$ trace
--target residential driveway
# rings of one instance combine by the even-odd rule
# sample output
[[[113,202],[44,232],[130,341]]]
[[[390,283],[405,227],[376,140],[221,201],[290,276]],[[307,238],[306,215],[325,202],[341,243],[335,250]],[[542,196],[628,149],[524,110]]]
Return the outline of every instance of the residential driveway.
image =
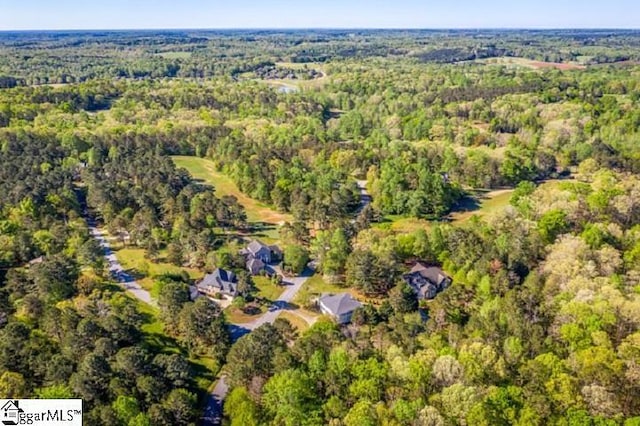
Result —
[[[366,188],[367,181],[365,180],[357,180],[357,185],[360,192],[360,204],[357,210],[357,213],[360,213],[367,205],[371,203],[372,199]]]
[[[202,419],[202,425],[222,425],[222,404],[229,390],[226,380],[226,376],[222,375],[217,382],[213,390],[209,396],[208,399],[204,415]]]
[[[248,333],[266,323],[273,323],[283,310],[289,309],[289,304],[294,298],[300,290],[304,283],[313,275],[313,271],[307,268],[300,277],[284,277],[283,284],[287,287],[277,300],[272,303],[267,312],[252,322],[240,324],[230,324],[229,329],[231,337],[234,342]],[[202,422],[203,426],[220,425],[222,418],[222,405],[228,391],[228,387],[225,381],[225,377],[223,374],[218,381],[214,389],[208,398]]]
[[[310,278],[313,273],[313,271],[306,269],[301,276],[293,277],[285,277],[282,284],[286,287],[278,299],[274,301],[268,309],[268,311],[258,318],[251,322],[242,324],[236,324],[236,326],[242,327],[252,331],[264,324],[274,322],[283,310],[286,310],[290,308],[289,304],[295,297],[305,282]]]
[[[97,228],[94,220],[87,218],[90,232],[93,237],[98,241],[104,252],[104,256],[108,264],[108,268],[111,275],[119,284],[123,288],[139,300],[150,305],[157,305],[151,297],[150,293],[140,286],[140,285],[131,275],[126,272],[118,260],[115,254],[112,250],[107,240],[103,231]]]

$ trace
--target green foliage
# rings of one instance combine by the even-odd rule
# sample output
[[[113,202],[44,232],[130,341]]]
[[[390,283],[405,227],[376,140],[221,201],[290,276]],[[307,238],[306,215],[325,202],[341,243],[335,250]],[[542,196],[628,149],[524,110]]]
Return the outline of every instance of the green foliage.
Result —
[[[261,414],[260,406],[252,400],[246,388],[242,387],[235,387],[226,397],[224,405],[224,415],[231,419],[231,426],[257,426],[260,424]]]
[[[87,423],[98,425],[189,425],[200,417],[201,390],[212,377],[203,373],[205,363],[215,369],[224,362],[232,389],[224,408],[230,424],[428,424],[529,425],[636,424],[640,410],[637,360],[640,356],[638,281],[640,263],[638,153],[640,97],[637,33],[615,31],[446,33],[417,31],[322,32],[144,33],[101,34],[98,44],[93,34],[0,34],[0,194],[0,396],[84,398]],[[285,320],[262,326],[232,345],[223,313],[206,298],[189,301],[189,277],[159,276],[152,292],[159,309],[137,305],[108,281],[101,252],[82,217],[85,209],[115,238],[114,244],[144,249],[147,269],[168,262],[202,271],[215,265],[238,271],[245,267],[237,251],[238,240],[248,235],[281,240],[286,268],[298,274],[312,257],[327,277],[352,287],[368,302],[345,328],[320,319],[298,336]],[[416,258],[441,265],[454,283],[415,313],[417,301],[411,289],[398,280]],[[482,219],[463,220],[479,208],[461,190],[504,189],[499,198],[482,199]],[[283,94],[269,85],[291,74],[288,84],[307,89]],[[242,294],[250,295],[254,284],[248,275],[238,274]],[[402,233],[397,216],[410,216],[411,233]],[[197,179],[174,164],[200,166]],[[361,194],[355,179],[365,179],[371,202]],[[583,69],[579,65],[622,61],[629,63]],[[511,208],[498,209],[512,188]],[[574,179],[554,181],[578,170]]]
[[[274,423],[288,425],[318,425],[322,424],[320,416],[320,406],[317,394],[313,388],[313,383],[305,373],[298,370],[287,370],[276,374],[265,384],[262,400],[268,415],[272,418]]]
[[[568,231],[570,226],[568,221],[566,212],[557,209],[546,212],[538,222],[538,229],[544,242],[548,244],[554,242],[559,235]]]
[[[308,251],[304,247],[297,245],[288,245],[284,250],[284,265],[286,270],[290,272],[295,274],[299,274],[303,272],[306,266],[310,259]]]

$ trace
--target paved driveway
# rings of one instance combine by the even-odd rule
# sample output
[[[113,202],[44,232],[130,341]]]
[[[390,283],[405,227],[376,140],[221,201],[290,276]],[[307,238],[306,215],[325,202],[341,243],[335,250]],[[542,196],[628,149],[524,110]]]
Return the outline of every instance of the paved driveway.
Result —
[[[272,303],[267,312],[251,322],[240,324],[230,324],[229,329],[233,342],[264,324],[274,322],[282,311],[289,308],[289,304],[294,298],[300,290],[304,283],[314,274],[308,267],[301,276],[290,278],[284,278],[283,283],[286,287],[278,299]],[[202,422],[204,426],[215,425],[220,425],[222,420],[222,406],[228,391],[228,387],[225,381],[226,377],[222,375],[208,398]]]
[[[111,275],[119,284],[123,288],[142,302],[152,305],[157,305],[151,297],[150,293],[141,286],[131,275],[126,272],[118,260],[105,236],[104,232],[96,227],[95,221],[87,217],[87,221],[91,235],[98,241],[103,250],[105,258],[108,264],[108,268]]]

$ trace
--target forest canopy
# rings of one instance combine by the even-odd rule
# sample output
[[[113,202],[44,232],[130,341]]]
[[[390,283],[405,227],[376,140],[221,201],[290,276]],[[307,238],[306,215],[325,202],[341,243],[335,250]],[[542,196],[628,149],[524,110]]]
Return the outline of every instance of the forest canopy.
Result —
[[[0,397],[83,398],[87,425],[192,425],[201,418],[214,382],[222,377],[230,387],[224,403],[224,421],[232,425],[636,425],[640,423],[640,45],[637,31],[398,31],[201,31],[0,33]],[[317,299],[328,293],[347,293],[359,303],[346,324],[338,324],[318,310]],[[223,271],[236,287],[235,298],[192,296],[203,276]],[[279,258],[273,273],[252,273],[241,250],[254,240]],[[420,298],[407,277],[415,266],[434,269],[447,284]],[[129,278],[150,295],[149,304],[121,286]],[[111,244],[106,253],[96,235],[100,231]],[[124,264],[120,275],[112,273],[115,261]],[[282,294],[300,292],[285,304]],[[252,324],[241,338],[238,326]]]

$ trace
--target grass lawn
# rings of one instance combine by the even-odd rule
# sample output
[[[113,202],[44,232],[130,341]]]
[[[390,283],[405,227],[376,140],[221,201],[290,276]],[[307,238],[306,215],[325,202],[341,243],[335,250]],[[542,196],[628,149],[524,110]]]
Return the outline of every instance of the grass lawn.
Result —
[[[144,258],[145,250],[140,248],[130,248],[126,247],[115,251],[117,258],[125,270],[135,277],[142,287],[148,291],[152,290],[155,277],[165,274],[179,274],[183,271],[186,271],[192,279],[202,278],[203,273],[195,269],[180,267],[162,261],[162,256],[156,264]]]
[[[273,301],[277,300],[284,290],[284,287],[274,284],[268,277],[260,276],[256,276],[252,278],[258,291],[255,296],[261,298]]]
[[[290,312],[284,311],[278,317],[286,319],[292,324],[292,326],[296,328],[299,333],[306,331],[309,327],[308,323],[303,319],[296,315]]]
[[[469,220],[474,215],[486,217],[499,211],[508,205],[513,191],[511,188],[484,192],[477,192],[476,197],[470,198],[467,206],[463,206],[460,210],[452,212],[449,216],[450,221],[445,223],[456,225],[462,224]],[[397,215],[389,215],[384,218],[388,221],[377,224],[374,224],[374,228],[387,229],[399,233],[410,233],[420,229],[428,230],[436,222],[423,219],[414,218]]]
[[[239,309],[233,306],[230,306],[224,310],[226,316],[228,321],[232,323],[242,324],[250,322],[254,320],[267,311],[267,306],[263,305],[259,305],[260,310],[254,314],[249,314],[245,313],[242,309]]]
[[[490,191],[476,196],[479,206],[476,210],[461,211],[453,212],[450,216],[453,224],[460,224],[470,219],[473,215],[484,216],[491,215],[509,205],[509,201],[513,192],[512,188],[500,190]]]
[[[227,176],[215,170],[214,166],[212,161],[198,157],[188,156],[173,156],[172,158],[177,166],[187,169],[193,177],[200,180],[204,183],[213,186],[218,197],[226,195],[232,195],[236,197],[241,205],[245,208],[249,222],[256,224],[267,224],[269,229],[261,230],[259,236],[265,239],[265,242],[273,242],[278,239],[278,233],[275,227],[284,222],[292,222],[293,219],[291,215],[278,212],[267,205],[249,197],[240,191],[236,184]]]
[[[487,64],[502,65],[514,67],[521,67],[533,69],[540,69],[553,68],[563,70],[581,70],[587,68],[583,64],[576,62],[557,63],[555,62],[547,62],[532,60],[527,58],[515,57],[500,57],[496,58],[491,58],[475,60],[474,62]]]

